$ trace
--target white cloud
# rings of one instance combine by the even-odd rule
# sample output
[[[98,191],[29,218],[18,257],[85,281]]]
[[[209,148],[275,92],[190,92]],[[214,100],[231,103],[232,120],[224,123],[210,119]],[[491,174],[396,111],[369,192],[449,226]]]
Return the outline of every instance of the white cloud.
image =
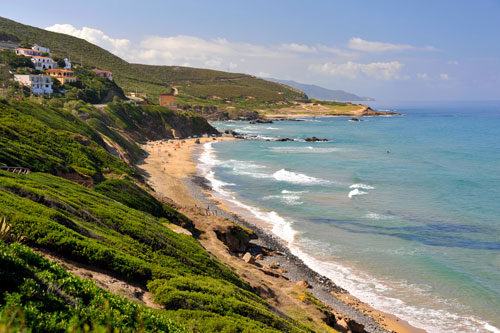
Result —
[[[420,50],[432,51],[436,49],[432,46],[428,46],[420,48],[410,45],[400,44],[396,44],[381,42],[366,41],[358,37],[355,37],[350,39],[348,46],[352,49],[360,51],[378,53],[390,51]]]
[[[289,44],[282,44],[278,46],[278,50],[279,49],[283,51],[287,51],[303,53],[316,53],[319,51],[314,47],[313,47],[303,44],[291,43]]]
[[[422,79],[428,79],[428,74],[426,73],[418,73],[417,76],[417,78]]]
[[[108,50],[113,53],[118,54],[122,54],[130,45],[130,40],[126,39],[118,39],[112,38],[101,31],[97,29],[86,27],[81,28],[83,29],[78,29],[73,26],[69,24],[55,24],[55,25],[45,28],[46,30],[54,32],[62,33],[74,36],[80,38],[84,39],[103,48]]]
[[[455,61],[457,60],[453,61],[448,61],[447,64],[452,65],[458,65],[459,63],[459,61]]]
[[[442,80],[447,80],[449,79],[449,75],[445,73],[443,73],[439,75]]]
[[[255,73],[255,76],[264,78],[268,78],[271,77],[271,74],[266,72],[261,72],[263,71]]]
[[[383,80],[388,80],[400,78],[400,71],[403,65],[397,61],[387,62],[379,62],[364,64],[356,63],[349,60],[347,63],[339,64],[329,62],[322,64],[314,64],[309,66],[309,69],[314,72],[328,75],[334,77],[346,77],[351,79],[355,79],[361,76]]]
[[[57,24],[45,29],[52,31],[64,33],[85,39],[108,50],[130,62],[159,65],[172,65],[207,68],[229,71],[237,71],[264,77],[287,77],[308,82],[312,73],[319,73],[334,77],[356,79],[362,77],[367,77],[381,80],[404,79],[404,75],[399,73],[403,66],[399,61],[383,62],[370,62],[364,63],[354,62],[361,54],[357,52],[328,46],[320,44],[312,45],[294,43],[267,45],[230,41],[224,38],[218,38],[206,39],[188,35],[166,36],[148,36],[136,43],[126,39],[119,39],[110,37],[100,30],[87,27],[79,29],[69,24]],[[354,49],[366,50],[385,49],[394,49],[394,44],[388,44],[364,41],[359,39],[351,39],[350,45]]]

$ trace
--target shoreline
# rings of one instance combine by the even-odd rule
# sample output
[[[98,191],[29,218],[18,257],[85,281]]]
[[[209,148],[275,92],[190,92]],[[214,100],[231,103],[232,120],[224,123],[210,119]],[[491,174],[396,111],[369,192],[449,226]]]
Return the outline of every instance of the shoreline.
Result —
[[[256,265],[254,270],[271,265],[278,266],[281,273],[267,272],[267,274],[274,273],[276,278],[280,277],[280,285],[286,280],[294,287],[297,281],[305,280],[310,286],[307,290],[333,311],[336,319],[341,321],[361,324],[367,332],[425,332],[424,330],[416,328],[396,316],[379,311],[360,301],[329,279],[312,270],[285,245],[283,241],[269,232],[243,218],[229,209],[223,200],[213,197],[213,191],[206,178],[197,175],[197,161],[202,145],[194,143],[196,139],[186,139],[177,150],[170,152],[168,158],[176,163],[169,163],[160,152],[155,158],[154,148],[145,146],[148,156],[138,165],[144,172],[149,185],[163,198],[168,198],[184,213],[193,219],[206,219],[192,208],[209,206],[211,211],[215,211],[220,218],[224,218],[251,230],[257,235],[258,239],[250,241],[247,251],[255,256],[264,251],[272,252],[276,254],[266,256]],[[216,253],[221,251],[220,246],[200,240],[207,250],[232,269],[237,270],[231,265],[237,261],[243,261],[238,254],[230,253],[231,258],[222,258]],[[202,138],[200,143],[215,142],[223,140],[235,140],[232,138],[219,138],[215,141],[210,138]],[[245,274],[238,273],[242,279],[247,280]],[[342,331],[342,324],[335,329]]]

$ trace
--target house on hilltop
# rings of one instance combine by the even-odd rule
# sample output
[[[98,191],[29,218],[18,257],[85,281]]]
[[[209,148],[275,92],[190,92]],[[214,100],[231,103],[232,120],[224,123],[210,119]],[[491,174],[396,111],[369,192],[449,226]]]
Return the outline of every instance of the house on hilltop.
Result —
[[[49,69],[45,72],[56,79],[63,85],[66,83],[76,82],[77,80],[76,76],[74,76],[74,72],[70,70],[62,69]]]
[[[49,94],[53,93],[51,76],[46,75],[28,75],[16,74],[14,76],[14,80],[25,86],[30,87],[32,93],[42,95]]]
[[[41,56],[41,52],[37,50],[25,48],[17,48],[15,49],[16,55],[21,55],[30,57],[33,56]]]
[[[49,55],[50,57],[51,55],[51,53],[49,48],[43,47],[36,44],[32,47],[32,49],[40,52],[41,53],[45,53]]]
[[[113,80],[112,73],[112,72],[104,70],[101,70],[96,68],[91,70],[100,77],[103,77],[109,79],[111,81]]]
[[[166,94],[161,94],[160,97],[160,106],[164,106],[173,109],[177,109],[177,106],[175,96],[173,93],[170,93]]]
[[[53,69],[54,67],[54,63],[53,59],[49,57],[37,56],[31,56],[31,61],[34,63],[35,69],[40,70],[49,69]]]

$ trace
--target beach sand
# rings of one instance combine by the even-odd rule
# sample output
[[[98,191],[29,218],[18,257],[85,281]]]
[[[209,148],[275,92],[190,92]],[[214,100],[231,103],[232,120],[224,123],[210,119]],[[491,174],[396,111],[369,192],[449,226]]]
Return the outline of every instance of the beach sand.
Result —
[[[158,197],[173,205],[179,210],[194,221],[195,226],[200,232],[198,239],[204,248],[251,285],[256,293],[267,301],[280,312],[303,322],[309,321],[312,329],[323,332],[335,331],[325,323],[329,316],[324,312],[333,312],[337,323],[334,327],[336,331],[345,332],[356,330],[356,323],[361,323],[367,332],[425,332],[413,327],[406,322],[396,317],[376,310],[361,302],[328,279],[311,270],[285,247],[280,240],[231,212],[224,203],[212,197],[210,189],[204,178],[196,176],[197,167],[196,156],[203,143],[216,142],[211,138],[200,138],[197,145],[196,139],[174,140],[149,143],[141,147],[149,154],[138,165],[147,181]],[[247,250],[255,256],[260,253],[267,253],[262,260],[257,260],[255,264],[249,264],[242,260],[243,253],[230,252],[227,247],[217,236],[217,231],[230,227],[234,223],[252,229],[259,238],[251,242]],[[309,300],[310,293],[329,307],[329,311]],[[296,281],[306,280],[311,288],[296,285]],[[235,139],[222,137],[218,141]],[[206,206],[210,206],[210,216],[206,210]]]

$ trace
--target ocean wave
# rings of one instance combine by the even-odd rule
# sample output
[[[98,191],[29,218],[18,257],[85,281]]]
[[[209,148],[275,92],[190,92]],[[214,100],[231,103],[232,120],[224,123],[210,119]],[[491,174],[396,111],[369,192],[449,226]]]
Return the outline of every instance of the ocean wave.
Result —
[[[370,219],[375,220],[379,220],[394,219],[392,218],[394,217],[381,214],[373,213],[369,212],[371,213],[367,213],[364,217]]]
[[[294,194],[284,194],[280,195],[272,195],[262,198],[266,200],[271,199],[278,199],[283,203],[287,205],[295,206],[296,205],[301,205],[305,202],[301,201],[298,201],[302,198],[298,195]]]
[[[253,206],[247,205],[236,199],[233,197],[230,199],[225,199],[229,202],[235,205],[248,211],[254,217],[262,221],[271,225],[272,233],[279,237],[287,242],[288,246],[292,246],[292,245],[295,240],[297,233],[293,228],[293,221],[285,219],[276,212],[272,211],[268,212]]]
[[[204,150],[202,154],[200,156],[198,160],[204,164],[208,166],[216,166],[221,164],[221,162],[215,158],[215,157],[212,145],[213,143],[214,142],[204,143]]]
[[[446,332],[483,332],[487,331],[499,333],[498,329],[490,324],[478,318],[470,316],[462,316],[449,310],[414,306],[404,300],[390,296],[392,294],[405,295],[409,293],[413,294],[418,298],[425,297],[431,298],[435,304],[442,304],[447,302],[431,294],[429,287],[411,285],[404,281],[382,281],[363,273],[341,264],[330,261],[320,260],[305,252],[296,245],[289,248],[292,253],[303,260],[306,265],[315,271],[329,278],[337,284],[347,290],[350,294],[377,309],[393,314],[418,328],[422,328],[431,333]]]
[[[270,130],[279,130],[279,128],[272,127],[268,127],[265,129]]]
[[[283,181],[292,183],[297,184],[313,184],[328,183],[327,181],[313,177],[305,175],[306,174],[297,173],[285,170],[286,169],[282,169],[278,171],[277,171],[273,174],[273,178],[279,181]]]
[[[294,191],[286,190],[287,189],[281,191],[282,194],[295,194],[308,193],[308,191]]]
[[[356,183],[358,184],[353,184],[349,186],[349,188],[354,189],[367,189],[365,190],[375,189],[375,187],[366,184],[360,183]]]
[[[368,192],[358,190],[360,189],[357,189],[357,188],[349,192],[348,197],[351,198],[355,196],[359,196],[368,194]]]

